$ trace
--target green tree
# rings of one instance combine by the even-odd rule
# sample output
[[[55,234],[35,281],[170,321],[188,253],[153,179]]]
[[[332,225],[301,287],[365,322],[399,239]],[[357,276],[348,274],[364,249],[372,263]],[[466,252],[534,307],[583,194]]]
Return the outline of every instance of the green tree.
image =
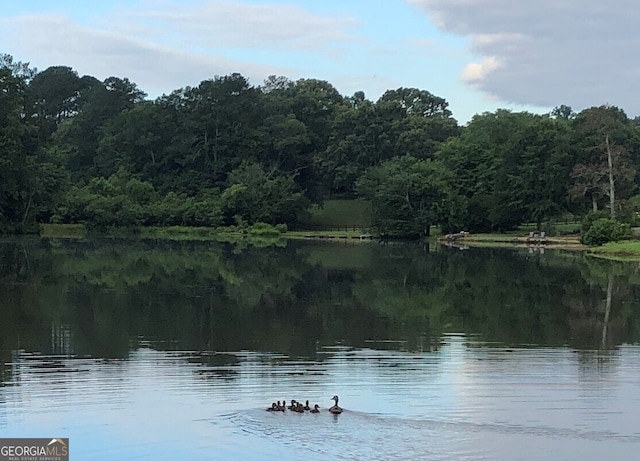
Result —
[[[297,223],[299,215],[306,209],[309,203],[291,176],[280,175],[276,176],[266,172],[260,165],[249,161],[244,162],[229,175],[229,186],[221,193],[222,207],[225,218],[225,224],[234,224],[237,215],[250,225],[259,222],[271,224],[286,224],[291,227]]]
[[[260,101],[260,92],[255,88],[250,86],[248,80],[237,72],[227,76],[217,76],[213,79],[202,81],[198,87],[189,89],[185,93],[183,104],[186,112],[182,114],[188,118],[188,123],[182,127],[194,133],[192,145],[184,146],[184,169],[198,171],[210,186],[221,186],[226,179],[227,174],[244,160],[250,159],[254,155],[258,134],[258,126],[263,118]]]
[[[327,183],[331,192],[350,195],[355,191],[355,181],[367,169],[393,157],[408,155],[420,159],[432,158],[438,147],[442,142],[458,133],[457,123],[447,108],[448,104],[444,99],[436,97],[427,91],[410,88],[400,88],[396,90],[389,90],[374,104],[358,93],[348,100],[351,106],[337,113],[331,130],[327,148],[321,157],[319,164],[323,180]]]
[[[50,205],[44,201],[50,197],[45,192],[43,183],[47,168],[40,168],[38,155],[41,147],[35,128],[25,116],[29,109],[27,102],[28,85],[36,71],[30,68],[28,63],[16,62],[9,54],[2,54],[0,58],[0,231],[27,230],[34,222],[37,210]]]
[[[85,77],[81,79],[72,68],[64,66],[54,66],[36,74],[31,81],[28,88],[28,95],[29,103],[32,108],[31,118],[33,123],[40,127],[41,135],[46,140],[64,120],[78,114],[84,102],[86,96],[92,85],[99,84],[97,80]]]
[[[385,135],[390,136],[392,141],[393,156],[400,155],[411,155],[417,158],[432,158],[439,144],[452,136],[458,135],[458,126],[448,107],[448,103],[444,98],[438,97],[425,90],[401,87],[395,90],[387,90],[376,103],[376,107],[382,117]]]
[[[448,108],[448,104],[445,99],[435,96],[427,91],[414,88],[401,88],[394,90],[387,90],[380,98],[377,102],[390,102],[396,105],[408,114],[424,117],[439,116],[450,117],[451,113]]]
[[[499,195],[516,207],[524,211],[524,220],[537,223],[537,229],[540,230],[543,222],[549,219],[560,215],[567,210],[566,198],[570,164],[569,145],[569,125],[562,120],[555,120],[542,116],[532,116],[531,123],[523,127],[514,146],[507,154],[504,188]]]
[[[540,226],[543,221],[559,214],[566,208],[566,187],[570,160],[567,156],[569,130],[566,122],[524,112],[516,114],[506,110],[474,116],[461,135],[442,144],[437,155],[453,173],[455,191],[464,198],[463,213],[464,228],[473,231],[509,230],[525,222],[534,221]]]
[[[258,152],[257,159],[272,175],[278,172],[286,172],[295,174],[313,166],[313,161],[307,155],[311,143],[306,125],[300,121],[292,113],[285,116],[279,114],[270,116],[265,119],[261,128],[263,134]]]
[[[574,119],[576,116],[576,114],[571,107],[563,104],[563,105],[558,106],[553,109],[550,114],[553,118],[568,121]]]
[[[466,214],[463,220],[465,229],[476,232],[509,229],[522,222],[524,218],[523,211],[517,207],[517,201],[508,195],[507,189],[509,178],[508,173],[507,155],[512,149],[518,138],[517,134],[528,121],[529,116],[525,114],[514,114],[506,110],[498,110],[493,113],[486,113],[474,116],[459,137],[453,138],[441,145],[437,156],[453,174],[454,187],[457,194],[464,197]]]
[[[570,193],[573,198],[582,198],[590,202],[592,211],[597,211],[606,199],[610,211],[611,219],[615,218],[616,212],[620,207],[620,201],[631,197],[635,191],[634,179],[635,171],[631,161],[640,155],[640,137],[637,130],[632,125],[626,115],[621,109],[610,106],[601,106],[587,109],[578,114],[573,122],[573,142],[577,149],[575,161],[572,172],[573,183]]]
[[[393,158],[367,171],[357,182],[359,194],[372,202],[374,224],[381,234],[397,237],[417,237],[429,234],[430,225],[445,225],[449,223],[452,215],[452,205],[456,202],[452,192],[450,175],[441,163],[433,160],[419,160],[409,156]]]
[[[274,145],[273,135],[278,129],[283,137],[280,142],[296,149],[292,159],[285,165],[285,172],[295,175],[295,181],[310,201],[317,202],[321,201],[326,193],[323,176],[322,159],[328,144],[331,130],[336,117],[348,107],[348,102],[328,81],[313,79],[301,79],[294,82],[275,78],[266,82],[263,90],[265,105],[273,116],[265,119],[265,125],[261,128],[267,149],[261,153],[260,162],[266,165],[277,163],[282,151],[268,147]],[[275,158],[265,162],[266,155],[274,155]],[[278,120],[285,121],[287,126],[279,125]],[[287,142],[292,133],[293,139]],[[300,124],[304,125],[304,133]]]
[[[59,139],[67,156],[67,166],[75,180],[88,180],[95,176],[107,177],[114,173],[112,152],[98,152],[98,148],[103,131],[110,122],[124,111],[132,109],[136,104],[142,102],[146,95],[132,82],[125,78],[110,77],[100,84],[92,85],[86,97],[86,102],[83,106],[81,112],[60,129]]]
[[[380,144],[385,142],[380,139],[381,125],[377,117],[376,110],[370,101],[362,99],[353,107],[338,112],[335,117],[330,130],[327,148],[318,158],[318,172],[329,195],[335,193],[349,196],[355,194],[355,187],[357,178],[362,175],[367,168],[377,165],[385,156],[390,154],[391,150]]]
[[[100,170],[109,175],[116,173],[122,167],[143,181],[151,182],[159,191],[166,192],[170,190],[194,194],[207,185],[200,181],[193,183],[182,177],[183,164],[177,163],[187,155],[181,150],[184,146],[182,134],[186,116],[172,107],[162,103],[145,101],[137,104],[132,108],[119,113],[106,124],[101,134],[95,155],[101,161]]]

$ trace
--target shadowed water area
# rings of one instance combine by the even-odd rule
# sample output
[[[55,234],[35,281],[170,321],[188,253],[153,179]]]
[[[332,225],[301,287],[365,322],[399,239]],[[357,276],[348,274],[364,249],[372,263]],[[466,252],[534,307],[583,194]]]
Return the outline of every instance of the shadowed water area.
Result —
[[[299,459],[390,460],[590,460],[635,458],[640,448],[640,304],[640,273],[638,263],[613,263],[575,254],[548,250],[458,249],[410,244],[288,242],[264,248],[242,245],[106,240],[12,240],[0,244],[0,437],[69,437],[71,459],[227,460]],[[264,411],[273,401],[308,400],[321,406],[320,414]],[[338,394],[345,413],[335,416],[328,413],[332,395]]]

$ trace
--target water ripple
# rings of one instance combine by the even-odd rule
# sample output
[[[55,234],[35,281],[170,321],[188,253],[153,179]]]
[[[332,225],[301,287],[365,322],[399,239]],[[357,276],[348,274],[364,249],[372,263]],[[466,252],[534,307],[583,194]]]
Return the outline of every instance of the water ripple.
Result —
[[[640,384],[637,379],[640,348],[627,347],[608,365],[616,369],[586,368],[571,349],[506,348],[499,350],[458,337],[448,337],[438,352],[424,353],[330,347],[321,361],[289,358],[281,355],[250,352],[161,351],[145,348],[133,351],[127,360],[108,361],[83,357],[16,353],[6,367],[8,379],[0,389],[0,426],[17,431],[65,427],[74,440],[83,440],[90,434],[108,431],[122,449],[109,452],[115,456],[125,449],[138,450],[141,459],[180,459],[169,447],[173,445],[188,459],[210,459],[206,454],[214,450],[218,459],[264,459],[276,456],[282,460],[306,459],[373,460],[404,459],[428,460],[559,459],[595,460],[615,454],[618,459],[629,458],[640,449],[640,434],[634,423],[640,408]],[[263,411],[273,401],[293,398],[321,404],[321,414],[275,413]],[[334,392],[340,395],[345,412],[337,418],[325,411]],[[85,446],[84,457],[97,459],[92,447]],[[131,433],[145,440],[133,441]]]

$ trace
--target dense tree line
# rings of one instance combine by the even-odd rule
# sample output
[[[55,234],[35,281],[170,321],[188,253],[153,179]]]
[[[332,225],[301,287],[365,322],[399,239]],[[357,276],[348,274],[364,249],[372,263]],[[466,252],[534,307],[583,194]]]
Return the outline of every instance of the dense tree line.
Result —
[[[60,65],[39,72],[5,54],[0,56],[0,228],[6,231],[27,230],[42,222],[84,223],[92,227],[156,225],[222,226],[241,222],[296,225],[309,205],[334,197],[364,197],[373,203],[375,225],[383,234],[422,235],[433,224],[446,230],[495,231],[512,229],[525,222],[545,223],[566,213],[580,214],[607,208],[612,216],[630,220],[639,181],[640,143],[639,119],[630,120],[620,108],[607,106],[593,107],[576,114],[564,105],[545,115],[503,110],[476,115],[465,127],[460,127],[449,110],[447,101],[424,90],[406,87],[387,91],[374,103],[361,92],[344,97],[329,82],[312,79],[291,80],[274,76],[254,87],[240,73],[216,77],[150,101],[137,85],[125,78],[110,77],[102,81]]]

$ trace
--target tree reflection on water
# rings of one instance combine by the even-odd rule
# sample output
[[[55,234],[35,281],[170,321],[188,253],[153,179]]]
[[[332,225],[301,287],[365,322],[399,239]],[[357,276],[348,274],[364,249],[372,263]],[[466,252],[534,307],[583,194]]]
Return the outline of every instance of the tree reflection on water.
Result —
[[[352,244],[289,242],[286,246],[261,248],[197,242],[92,240],[82,241],[43,240],[0,244],[0,313],[0,351],[4,363],[9,361],[13,350],[104,358],[126,358],[131,351],[145,344],[164,350],[215,351],[252,350],[322,360],[319,349],[327,345],[418,351],[438,350],[443,333],[466,333],[487,342],[504,345],[567,346],[588,350],[608,349],[638,341],[638,318],[634,293],[638,290],[636,265],[603,261],[569,253],[548,251],[541,255],[505,249],[474,249],[463,251],[410,244]]]

